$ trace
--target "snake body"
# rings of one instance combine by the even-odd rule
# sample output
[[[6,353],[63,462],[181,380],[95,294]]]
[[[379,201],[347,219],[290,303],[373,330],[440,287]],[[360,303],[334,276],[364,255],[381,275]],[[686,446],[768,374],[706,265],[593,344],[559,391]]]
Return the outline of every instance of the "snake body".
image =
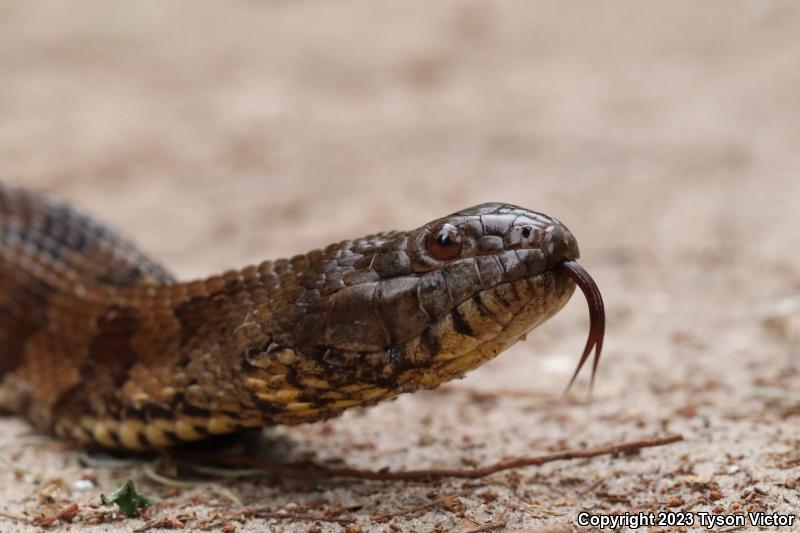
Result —
[[[27,417],[38,428],[86,445],[137,450],[167,446],[266,425],[310,422],[332,417],[351,407],[369,405],[416,389],[436,387],[486,362],[562,308],[575,290],[574,276],[558,265],[578,258],[577,242],[557,219],[506,204],[485,204],[464,210],[405,232],[393,231],[342,242],[287,259],[274,260],[197,281],[180,282],[118,234],[74,208],[29,191],[0,185],[0,407]]]

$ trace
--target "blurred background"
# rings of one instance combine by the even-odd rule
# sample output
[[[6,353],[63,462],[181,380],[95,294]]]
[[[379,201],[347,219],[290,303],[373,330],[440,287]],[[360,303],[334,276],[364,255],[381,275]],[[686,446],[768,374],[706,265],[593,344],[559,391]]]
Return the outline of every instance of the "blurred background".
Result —
[[[585,303],[577,295],[563,313],[451,390],[493,392],[492,401],[477,402],[467,394],[422,393],[323,425],[285,430],[305,451],[365,466],[421,467],[456,460],[483,462],[513,454],[681,431],[687,442],[613,465],[618,479],[610,481],[608,461],[527,471],[519,484],[487,480],[498,500],[469,499],[472,518],[491,520],[505,510],[509,528],[568,520],[580,509],[644,510],[677,493],[692,510],[733,505],[755,481],[769,493],[759,500],[764,509],[798,508],[798,493],[785,485],[799,475],[781,467],[800,441],[800,388],[785,344],[761,326],[784,300],[800,293],[800,120],[800,8],[792,1],[635,2],[315,1],[114,3],[84,0],[69,2],[0,2],[0,179],[67,199],[121,230],[184,279],[285,256],[381,230],[411,228],[472,204],[502,200],[557,216],[571,228],[608,304],[608,337],[593,404],[542,409],[541,399],[558,399],[581,350],[587,329]],[[418,503],[419,488],[387,486],[337,493],[375,513],[390,499],[397,506]],[[712,503],[681,484],[682,474],[713,476],[723,496]],[[429,512],[396,527],[460,527],[459,518]],[[303,499],[306,495],[243,487],[263,498]],[[25,425],[7,419],[10,446]],[[735,460],[743,466],[732,473],[721,466]],[[626,498],[605,500],[600,489]]]

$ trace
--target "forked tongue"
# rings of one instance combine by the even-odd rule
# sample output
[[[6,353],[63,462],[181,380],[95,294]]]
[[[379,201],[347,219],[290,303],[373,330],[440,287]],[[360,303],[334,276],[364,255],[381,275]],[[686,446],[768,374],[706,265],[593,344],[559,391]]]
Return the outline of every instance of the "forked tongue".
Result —
[[[575,282],[585,295],[588,304],[590,317],[590,326],[588,338],[581,358],[566,389],[568,392],[593,349],[595,350],[590,383],[590,392],[593,388],[596,373],[602,350],[605,328],[605,316],[603,300],[597,285],[585,269],[573,260],[565,260],[560,266]]]

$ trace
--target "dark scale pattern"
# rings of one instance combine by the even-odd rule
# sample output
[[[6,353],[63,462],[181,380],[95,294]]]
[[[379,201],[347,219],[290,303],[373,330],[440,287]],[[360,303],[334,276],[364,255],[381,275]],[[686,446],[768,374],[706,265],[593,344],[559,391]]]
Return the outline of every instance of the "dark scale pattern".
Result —
[[[0,305],[0,345],[3,351],[3,356],[0,360],[0,380],[8,373],[17,369],[22,363],[27,342],[41,330],[47,323],[47,313],[49,302],[49,298],[53,291],[52,287],[39,280],[33,280],[20,286],[4,287],[2,291],[4,296],[3,301]]]

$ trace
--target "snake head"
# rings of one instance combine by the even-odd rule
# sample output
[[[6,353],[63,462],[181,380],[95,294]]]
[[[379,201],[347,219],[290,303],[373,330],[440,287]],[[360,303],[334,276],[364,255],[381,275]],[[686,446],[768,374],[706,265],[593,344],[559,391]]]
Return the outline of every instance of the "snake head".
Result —
[[[480,268],[482,261],[498,260],[503,271],[509,275],[504,280],[516,279],[524,268],[526,275],[535,274],[552,267],[562,261],[579,259],[580,254],[577,242],[571,232],[557,219],[535,212],[507,204],[489,203],[466,209],[430,223],[410,233],[413,242],[409,248],[416,272],[425,272],[445,268],[449,262],[460,260],[471,260]]]
[[[592,278],[577,276],[571,267],[579,256],[577,241],[569,230],[557,219],[513,205],[494,203],[472,207],[428,223],[412,231],[386,233],[340,243],[308,256],[312,264],[299,281],[307,290],[296,292],[295,307],[300,312],[288,318],[293,324],[291,343],[302,362],[302,371],[297,373],[303,400],[322,409],[336,409],[369,403],[419,388],[432,388],[467,372],[497,355],[561,309],[574,292],[576,280],[583,288]],[[317,385],[315,389],[305,386],[304,378]],[[597,327],[590,339],[596,345]]]

